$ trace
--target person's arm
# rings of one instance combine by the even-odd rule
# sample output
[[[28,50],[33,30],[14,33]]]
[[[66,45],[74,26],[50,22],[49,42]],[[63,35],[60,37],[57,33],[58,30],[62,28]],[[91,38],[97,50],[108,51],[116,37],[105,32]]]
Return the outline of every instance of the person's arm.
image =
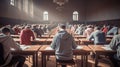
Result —
[[[53,40],[50,46],[52,49],[55,49],[57,42],[56,44],[57,37],[56,35],[53,39]]]
[[[111,49],[116,50],[117,48],[117,42],[118,44],[116,36],[114,36],[110,43],[111,44],[109,44]]]
[[[72,48],[75,49],[77,48],[77,44],[75,42],[73,37],[71,35],[72,41]]]
[[[86,29],[83,33],[83,36],[87,36],[87,34]]]
[[[35,38],[35,32],[31,30],[31,33],[30,33],[33,41]]]
[[[19,45],[15,42],[11,36],[8,36],[6,40],[6,44],[8,41],[10,48],[11,48],[15,50],[23,50],[19,47],[21,46]]]
[[[90,33],[92,34],[88,37],[86,38],[91,41],[94,37],[93,38],[94,33]]]

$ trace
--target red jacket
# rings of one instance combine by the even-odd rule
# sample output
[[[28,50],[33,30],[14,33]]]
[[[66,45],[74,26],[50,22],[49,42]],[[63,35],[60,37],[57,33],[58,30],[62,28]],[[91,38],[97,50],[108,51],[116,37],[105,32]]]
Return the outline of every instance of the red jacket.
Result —
[[[35,38],[33,31],[29,29],[23,29],[20,34],[20,44],[31,45],[32,44],[31,41],[31,36],[34,40]]]
[[[105,27],[101,30],[106,34],[107,34],[108,30],[108,29],[109,28]]]

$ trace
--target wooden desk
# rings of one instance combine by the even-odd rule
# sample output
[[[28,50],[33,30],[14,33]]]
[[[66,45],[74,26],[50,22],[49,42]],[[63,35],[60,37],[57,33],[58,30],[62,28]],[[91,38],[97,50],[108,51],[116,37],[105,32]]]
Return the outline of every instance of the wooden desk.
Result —
[[[52,38],[56,35],[43,35],[39,38]]]
[[[53,39],[54,38],[40,38],[36,40],[33,40],[32,43],[35,44],[43,44],[50,45],[52,43]],[[74,39],[76,43],[76,44],[80,44],[80,43],[79,39]],[[16,41],[17,41],[17,40],[16,39]]]
[[[81,55],[82,59],[81,57],[82,64],[80,65],[85,66],[87,67],[87,63],[89,52],[90,54],[91,49],[85,45],[82,45],[83,48],[79,49],[73,50],[73,55]],[[41,56],[42,62],[42,67],[46,67],[46,56],[49,55],[55,55],[55,51],[53,50],[46,50],[47,47],[49,47],[49,45],[42,45],[42,47],[40,49],[42,57]],[[85,64],[82,63],[85,62]]]
[[[94,41],[90,41],[85,38],[81,38],[83,39],[79,39],[82,45],[83,44],[87,44],[85,45],[90,44],[94,44]],[[106,44],[109,44],[111,41],[111,39],[106,39]]]
[[[32,55],[33,56],[32,59],[33,63],[33,67],[38,67],[38,52],[41,46],[39,45],[28,45],[31,47],[21,51],[13,51],[12,54],[19,55]]]
[[[10,35],[14,38],[19,38],[21,36],[19,35]]]
[[[115,35],[106,35],[106,38],[112,39],[114,36]]]
[[[14,41],[18,43],[20,43],[20,38],[13,38]]]
[[[97,67],[98,61],[98,56],[103,55],[109,55],[107,56],[112,55],[116,53],[116,51],[110,50],[106,50],[103,48],[101,48],[105,46],[103,45],[88,45],[88,47],[90,47],[95,54],[95,67]]]
[[[80,35],[73,35],[74,38],[78,38],[78,39],[82,38],[86,39],[86,36]],[[106,39],[112,39],[113,37],[113,35],[106,35]]]

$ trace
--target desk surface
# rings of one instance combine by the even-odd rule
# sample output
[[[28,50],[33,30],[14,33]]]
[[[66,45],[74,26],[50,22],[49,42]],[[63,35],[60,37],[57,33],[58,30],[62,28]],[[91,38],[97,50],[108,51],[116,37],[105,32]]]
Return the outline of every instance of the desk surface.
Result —
[[[107,52],[111,53],[115,53],[117,51],[115,51],[111,49],[109,49],[111,50],[102,48],[106,46],[103,45],[88,45],[88,47],[89,47],[96,53],[109,53]],[[110,47],[109,46],[109,48],[110,48]]]
[[[82,55],[83,52],[88,52],[92,51],[89,47],[85,45],[81,45],[82,48],[81,49],[77,49],[73,50],[73,53],[76,54],[80,54],[80,51]],[[49,47],[49,45],[41,45],[40,51],[46,53],[54,54],[56,52],[53,50],[46,50],[47,47]]]
[[[11,35],[11,37],[15,38],[19,38],[21,36],[19,35]]]
[[[94,41],[87,40],[86,38],[80,38],[82,39],[78,39],[80,40],[82,44],[94,44]],[[106,42],[107,44],[111,42],[111,39],[106,39]]]
[[[26,55],[33,54],[36,52],[38,52],[41,46],[39,45],[29,45],[30,47],[24,50],[20,51],[12,51],[13,54],[22,54]]]
[[[30,41],[34,44],[50,44],[53,40],[53,38],[37,38],[37,39]],[[14,40],[15,41],[19,43],[20,41],[20,39],[18,38],[13,38]],[[79,44],[80,40],[79,42],[79,39],[75,39],[77,38],[74,39],[77,44]]]
[[[82,35],[76,34],[78,35],[74,34],[76,35],[71,35],[75,38],[85,38],[87,37]],[[52,38],[56,35],[42,35],[41,39],[42,38]],[[109,39],[113,38],[113,35],[106,35],[106,38],[111,38]]]

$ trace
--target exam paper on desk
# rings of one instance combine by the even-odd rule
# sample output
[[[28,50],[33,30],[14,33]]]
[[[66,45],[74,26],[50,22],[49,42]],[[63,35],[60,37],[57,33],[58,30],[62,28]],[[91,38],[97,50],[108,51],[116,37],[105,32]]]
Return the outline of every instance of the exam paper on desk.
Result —
[[[30,48],[30,46],[22,45],[20,45],[20,47],[23,51],[24,50],[28,48]]]
[[[44,50],[55,50],[53,49],[49,46],[50,47],[48,47]],[[84,47],[80,46],[77,46],[76,50],[77,49],[82,49]]]
[[[106,50],[112,50],[109,45],[104,45],[102,48]]]

